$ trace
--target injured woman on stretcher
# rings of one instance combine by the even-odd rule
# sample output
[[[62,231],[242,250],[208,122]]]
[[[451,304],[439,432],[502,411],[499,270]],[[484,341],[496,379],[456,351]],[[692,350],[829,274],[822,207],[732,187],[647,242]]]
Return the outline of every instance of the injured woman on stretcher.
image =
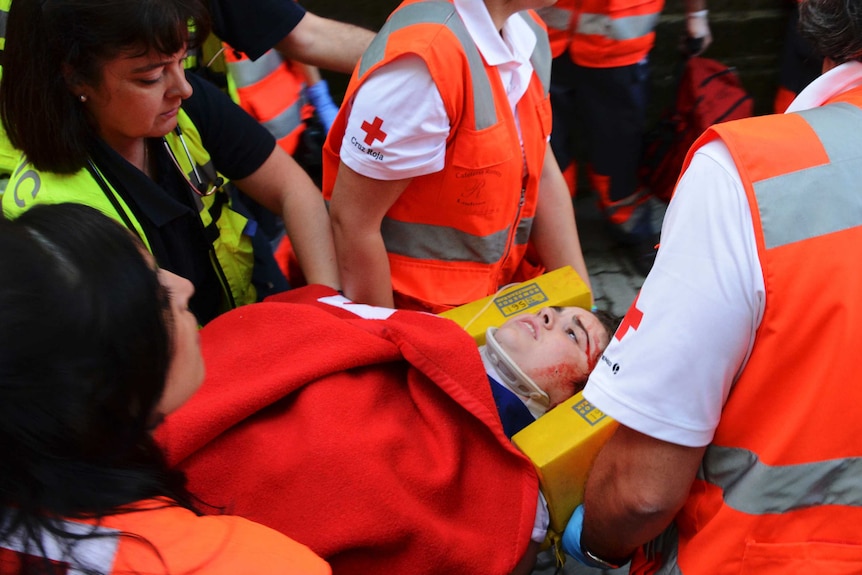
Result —
[[[355,304],[329,288],[308,285],[232,311],[207,324],[200,333],[207,375],[200,391],[159,426],[157,436],[171,463],[187,473],[189,490],[217,512],[239,515],[275,528],[309,547],[332,564],[334,574],[505,574],[530,572],[549,523],[533,465],[506,437],[581,389],[615,328],[611,316],[578,308],[549,308],[515,317],[487,334],[488,343],[477,351],[475,341],[453,321],[428,314]]]
[[[310,286],[231,311],[199,329],[188,307],[192,283],[157,267],[142,245],[123,227],[92,208],[73,204],[36,206],[14,221],[0,220],[0,455],[0,574],[74,572],[186,575],[224,573],[319,575],[330,570],[312,551],[329,561],[335,574],[502,574],[528,572],[547,523],[534,466],[505,436],[576,392],[608,342],[609,331],[594,314],[575,308],[549,308],[514,318],[486,335],[491,343],[478,352],[473,339],[453,321],[421,312],[405,312],[353,304],[329,288]]]

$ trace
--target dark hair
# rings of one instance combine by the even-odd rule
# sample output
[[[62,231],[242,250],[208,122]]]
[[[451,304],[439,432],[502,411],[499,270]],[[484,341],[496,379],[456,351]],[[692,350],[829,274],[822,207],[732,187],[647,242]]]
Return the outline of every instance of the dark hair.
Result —
[[[799,30],[801,35],[806,38],[820,55],[831,59],[839,64],[849,61],[862,59],[862,3],[858,0],[807,0],[799,4]]]
[[[210,30],[209,13],[201,0],[14,0],[9,12],[2,81],[0,85],[0,116],[13,146],[23,151],[37,169],[59,173],[74,173],[83,168],[97,133],[84,108],[68,88],[68,80],[100,86],[104,63],[126,51],[145,53],[151,50],[164,54],[175,54],[188,41],[192,49],[205,39]],[[194,34],[189,38],[189,25],[194,26]]]
[[[23,530],[30,545],[39,550],[41,532],[58,533],[57,518],[96,518],[124,511],[128,504],[161,495],[185,507],[192,508],[182,473],[170,470],[150,434],[153,412],[163,392],[171,355],[169,305],[156,273],[142,256],[143,248],[127,230],[92,208],[77,204],[37,205],[14,221],[0,220],[0,462],[0,541],[6,540],[14,529]],[[81,536],[64,533],[70,551]]]
[[[593,313],[607,332],[609,337],[609,340],[612,339],[622,320],[622,317],[617,316],[606,310],[598,309]]]

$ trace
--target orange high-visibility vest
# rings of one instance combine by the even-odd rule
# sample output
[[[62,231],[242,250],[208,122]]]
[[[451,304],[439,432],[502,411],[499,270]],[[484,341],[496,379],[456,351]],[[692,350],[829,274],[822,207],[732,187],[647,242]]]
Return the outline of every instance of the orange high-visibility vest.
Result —
[[[575,0],[558,0],[554,5],[540,8],[535,11],[546,25],[551,49],[552,57],[555,58],[561,55],[568,49],[572,34],[573,19],[575,12]]]
[[[644,59],[654,45],[655,34],[654,30],[664,4],[664,0],[560,0],[557,5],[561,8],[568,4],[575,12],[572,18],[572,34],[569,53],[573,62],[581,66],[597,68],[617,67],[635,64]]]
[[[55,562],[57,573],[74,572],[70,569],[83,567],[109,575],[135,573],[143,574],[232,575],[239,573],[253,573],[259,575],[331,575],[330,566],[307,547],[268,527],[234,516],[199,517],[189,510],[170,504],[163,498],[139,501],[129,506],[132,511],[104,517],[96,526],[92,520],[71,520],[59,522],[58,527],[69,532],[95,536],[76,540],[71,546],[74,557],[85,564],[70,562],[64,540],[45,532],[43,546],[24,547],[31,534],[17,533],[21,536],[0,541],[0,572],[17,572],[16,565],[28,561],[32,564],[34,555]]]
[[[251,61],[246,55],[225,44],[224,57],[229,83],[229,91],[236,102],[268,130],[287,153],[292,155],[296,150],[300,136],[305,126],[304,121],[312,115],[313,109],[304,96],[305,79],[295,63],[285,60],[275,49],[271,49],[255,61]]]
[[[862,88],[855,88],[818,108],[790,114],[757,117],[713,126],[692,149],[718,137],[729,147],[748,196],[766,292],[764,313],[749,360],[733,388],[688,499],[675,521],[674,532],[664,534],[657,563],[645,563],[642,557],[634,561],[632,573],[679,573],[687,575],[812,573],[834,575],[859,573],[862,568],[862,422],[857,409],[862,405],[862,368],[856,344],[862,340],[862,266],[862,192],[858,183],[862,169]]]
[[[514,279],[529,279],[544,271],[538,267],[525,272],[525,255],[533,221],[551,117],[548,90],[550,71],[550,53],[544,28],[534,14],[523,13],[538,39],[532,58],[534,72],[530,85],[517,107],[524,147],[522,153],[517,127],[497,70],[485,63],[451,2],[407,0],[391,15],[354,70],[344,101],[348,102],[370,73],[405,53],[423,58],[441,95],[451,123],[443,171],[414,178],[387,213],[382,224],[382,234],[389,257],[394,295],[399,305],[437,312],[488,296]],[[327,201],[331,196],[339,164],[339,154],[348,116],[342,106],[324,146],[323,191]],[[386,130],[384,106],[380,113]],[[373,154],[373,142],[366,147]]]

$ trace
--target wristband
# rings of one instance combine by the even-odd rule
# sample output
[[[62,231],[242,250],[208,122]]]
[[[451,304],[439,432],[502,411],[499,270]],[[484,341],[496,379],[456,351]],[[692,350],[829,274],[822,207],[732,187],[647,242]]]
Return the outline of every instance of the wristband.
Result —
[[[575,510],[572,516],[569,520],[564,530],[561,540],[563,550],[570,556],[580,563],[588,567],[599,569],[618,569],[630,561],[627,558],[624,562],[619,564],[611,562],[596,555],[584,547],[581,539],[582,533],[584,514],[584,507],[582,503]]]
[[[711,35],[709,27],[708,10],[705,9],[688,13],[686,17],[686,29],[687,37],[691,40],[686,43],[686,50],[689,55],[696,55],[702,52],[705,47],[711,42]]]
[[[613,563],[597,556],[587,549],[586,549],[581,542],[581,550],[584,556],[592,565],[594,567],[601,569],[619,569],[629,562],[628,558],[624,563]]]

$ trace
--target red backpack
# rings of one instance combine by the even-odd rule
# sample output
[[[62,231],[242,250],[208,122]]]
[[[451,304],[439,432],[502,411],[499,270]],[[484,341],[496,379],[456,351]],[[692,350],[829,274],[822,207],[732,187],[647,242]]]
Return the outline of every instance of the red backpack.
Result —
[[[753,114],[753,101],[743,87],[734,70],[715,60],[699,57],[690,57],[685,61],[678,85],[676,99],[670,108],[663,113],[656,127],[647,133],[639,175],[642,183],[650,188],[652,195],[669,202],[688,150],[698,137],[710,126],[724,121],[748,117]]]

